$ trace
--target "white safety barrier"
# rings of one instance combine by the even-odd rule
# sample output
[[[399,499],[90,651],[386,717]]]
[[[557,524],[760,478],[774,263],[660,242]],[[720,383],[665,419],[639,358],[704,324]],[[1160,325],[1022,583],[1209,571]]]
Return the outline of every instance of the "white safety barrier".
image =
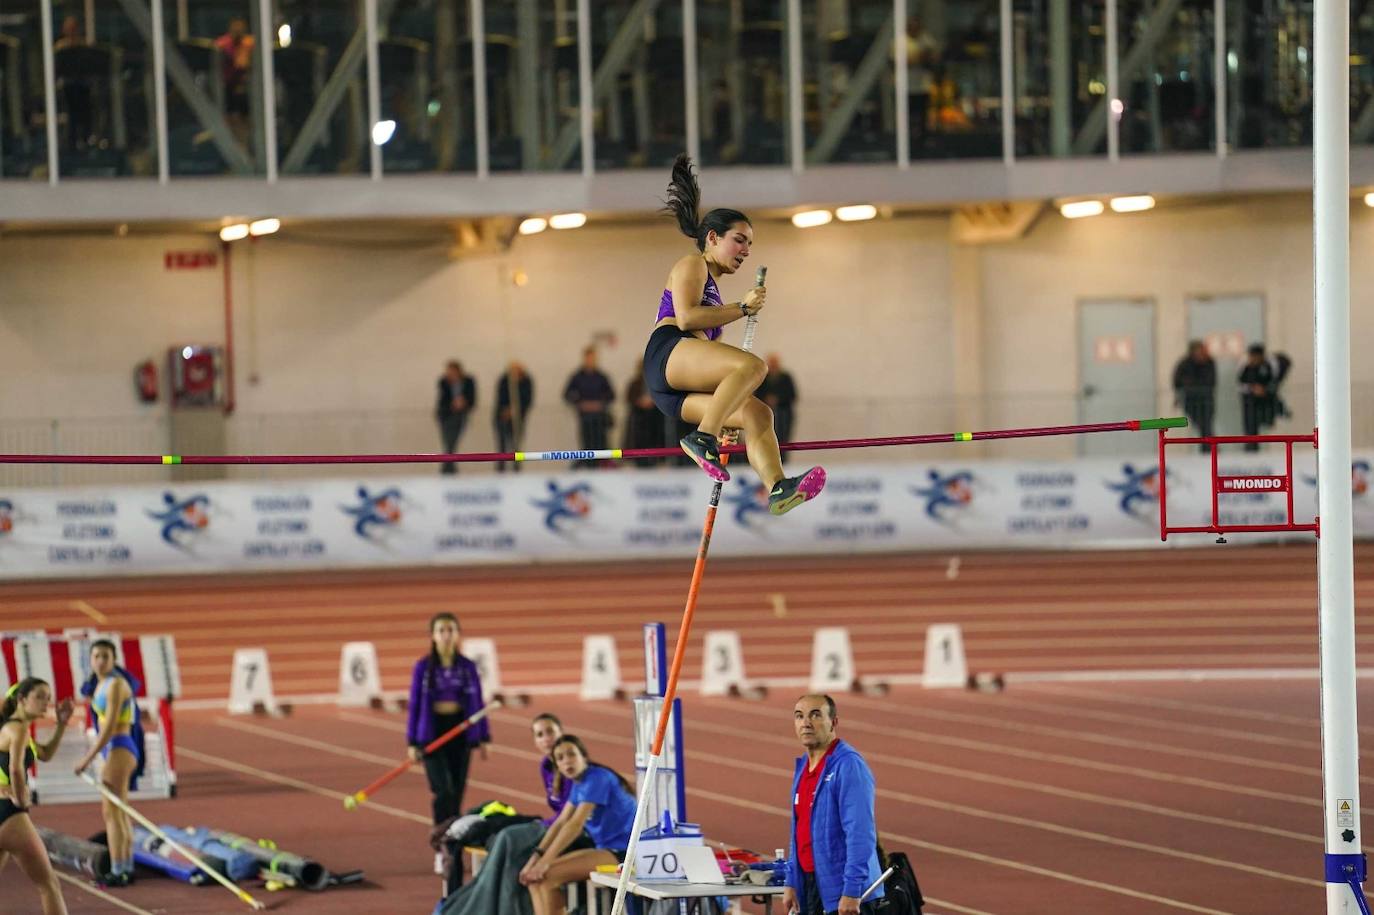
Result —
[[[378,656],[373,642],[356,641],[345,643],[341,650],[339,681],[338,705],[346,707],[367,707],[382,696]]]
[[[270,711],[277,707],[273,689],[267,652],[265,648],[236,648],[233,658],[228,711],[232,714],[251,714],[258,704]]]
[[[856,683],[857,675],[848,629],[843,627],[822,627],[814,633],[809,691],[816,693],[847,692]]]
[[[926,635],[922,679],[922,686],[926,688],[964,688],[968,680],[968,671],[961,629],[958,624],[935,624],[928,627]]]
[[[583,638],[583,655],[581,687],[579,694],[582,700],[608,699],[617,697],[621,688],[621,683],[616,643],[612,635],[590,635]]]
[[[741,638],[737,630],[712,630],[705,633],[700,690],[702,695],[724,695],[730,693],[731,687],[742,688],[746,685]]]

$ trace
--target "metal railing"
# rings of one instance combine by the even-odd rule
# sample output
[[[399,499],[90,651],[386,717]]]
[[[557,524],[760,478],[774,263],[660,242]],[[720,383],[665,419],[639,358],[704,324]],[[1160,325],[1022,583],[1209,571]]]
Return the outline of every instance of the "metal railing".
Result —
[[[663,166],[684,149],[706,164],[808,166],[826,163],[907,164],[914,160],[1098,156],[1299,146],[1310,144],[1312,0],[1273,0],[1258,14],[1240,0],[1115,0],[1075,7],[1067,0],[1007,0],[994,4],[868,0],[739,4],[722,0],[437,0],[374,0],[342,8],[315,0],[291,5],[255,0],[226,26],[223,7],[204,0],[89,0],[84,8],[26,0],[10,4],[0,24],[0,177],[52,181],[84,177],[277,176],[594,171]],[[1351,58],[1352,142],[1374,140],[1374,67],[1367,56]],[[1352,48],[1374,40],[1370,0],[1352,1]]]

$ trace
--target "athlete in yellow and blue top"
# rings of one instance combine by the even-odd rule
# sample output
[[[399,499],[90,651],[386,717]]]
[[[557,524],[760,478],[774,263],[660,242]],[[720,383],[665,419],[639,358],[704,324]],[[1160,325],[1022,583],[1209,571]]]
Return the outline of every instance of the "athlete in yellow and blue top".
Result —
[[[108,639],[92,642],[90,659],[93,673],[99,682],[89,704],[98,722],[98,740],[75,767],[77,774],[82,773],[99,753],[104,760],[100,776],[105,787],[122,800],[127,800],[130,784],[140,762],[138,748],[133,737],[133,727],[138,711],[130,682],[116,668],[116,648]],[[111,859],[111,886],[127,886],[133,878],[132,825],[127,814],[107,798],[102,797],[102,811]]]
[[[0,702],[0,874],[13,854],[21,869],[39,891],[42,915],[66,915],[67,911],[58,882],[41,839],[30,819],[27,773],[36,760],[49,761],[55,754],[73,710],[73,701],[68,698],[59,703],[56,710],[57,729],[46,743],[38,743],[30,736],[32,727],[46,716],[53,694],[48,682],[30,676],[11,687]],[[6,899],[18,904],[10,885],[6,883]]]

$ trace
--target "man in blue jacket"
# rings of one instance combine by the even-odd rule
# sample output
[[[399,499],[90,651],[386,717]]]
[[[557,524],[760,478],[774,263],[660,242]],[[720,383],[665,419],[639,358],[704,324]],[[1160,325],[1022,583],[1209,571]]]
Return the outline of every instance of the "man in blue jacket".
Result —
[[[834,735],[837,718],[835,702],[829,695],[803,695],[794,706],[794,727],[806,754],[796,760],[792,802],[793,820],[783,909],[803,915],[858,915],[871,909],[867,901],[861,908],[859,897],[880,878],[874,810],[875,781],[866,763],[857,751]],[[870,902],[884,896],[880,885],[869,898]]]

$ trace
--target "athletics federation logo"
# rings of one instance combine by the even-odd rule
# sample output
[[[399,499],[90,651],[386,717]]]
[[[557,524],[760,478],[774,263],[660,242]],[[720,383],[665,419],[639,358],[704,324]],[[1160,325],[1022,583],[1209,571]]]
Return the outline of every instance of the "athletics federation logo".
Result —
[[[530,504],[544,513],[544,525],[549,531],[561,535],[569,532],[568,524],[579,525],[587,520],[591,515],[594,491],[588,483],[579,483],[563,488],[555,481],[551,480],[547,483],[548,495],[541,499],[531,499]]]
[[[397,488],[391,487],[374,494],[365,485],[357,487],[357,502],[351,506],[340,506],[341,511],[355,519],[353,527],[355,534],[366,539],[374,539],[373,534],[374,530],[392,528],[398,525],[402,518],[402,492]]]
[[[1359,499],[1368,493],[1370,486],[1371,464],[1368,460],[1357,460],[1352,462],[1351,482],[1353,498]],[[1302,480],[1310,486],[1317,487],[1317,477],[1313,475],[1304,475]],[[4,503],[0,503],[0,517],[2,517]],[[1,526],[4,521],[0,521]]]
[[[145,510],[146,514],[161,525],[161,539],[170,546],[179,549],[186,549],[208,529],[210,519],[209,515],[210,501],[207,495],[201,494],[179,499],[170,491],[163,494],[163,508],[159,511]]]
[[[1153,507],[1158,505],[1160,484],[1158,467],[1153,465],[1137,470],[1131,463],[1125,463],[1121,470],[1122,478],[1119,482],[1103,481],[1107,489],[1119,494],[1119,508],[1123,513],[1140,520],[1153,520],[1154,514]]]
[[[767,514],[769,492],[760,482],[750,482],[742,478],[736,477],[736,485],[732,487],[723,495],[727,505],[733,508],[733,521],[744,528],[752,527],[752,518]]]
[[[12,533],[15,525],[15,518],[14,505],[12,501],[8,499],[0,499],[0,537],[6,536]]]
[[[925,501],[925,515],[935,522],[944,525],[952,524],[959,513],[966,511],[973,501],[976,479],[970,471],[958,471],[947,475],[933,469],[928,472],[929,483],[924,487],[914,486],[910,487],[911,494]]]

